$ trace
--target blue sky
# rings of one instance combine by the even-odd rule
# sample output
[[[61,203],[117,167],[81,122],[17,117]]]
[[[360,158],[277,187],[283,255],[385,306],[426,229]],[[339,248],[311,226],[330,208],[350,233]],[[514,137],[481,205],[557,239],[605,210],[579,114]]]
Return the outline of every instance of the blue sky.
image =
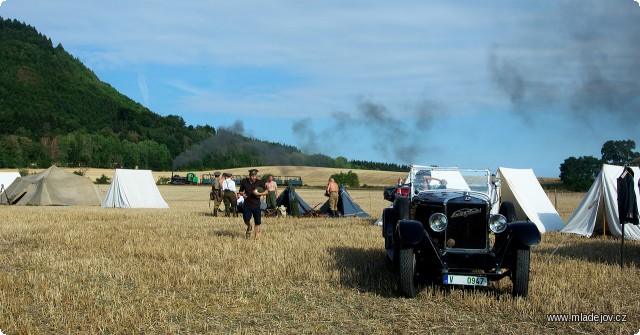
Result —
[[[496,169],[500,166],[515,168],[533,168],[537,176],[557,177],[560,164],[568,157],[590,155],[598,158],[604,141],[631,139],[640,143],[640,6],[632,0],[538,1],[320,1],[153,1],[7,0],[0,3],[0,16],[28,23],[63,47],[116,89],[160,115],[181,115],[189,125],[205,124],[237,129],[254,138],[294,145],[305,151],[362,160]]]

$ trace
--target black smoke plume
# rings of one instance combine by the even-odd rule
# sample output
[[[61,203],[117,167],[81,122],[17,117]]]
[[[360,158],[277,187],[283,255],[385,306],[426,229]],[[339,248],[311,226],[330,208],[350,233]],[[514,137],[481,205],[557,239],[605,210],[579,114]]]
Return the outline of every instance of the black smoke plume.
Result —
[[[236,120],[231,126],[227,127],[223,126],[219,127],[216,136],[208,138],[200,142],[193,145],[177,156],[173,161],[173,170],[178,170],[190,163],[198,162],[205,158],[206,155],[216,150],[227,148],[230,148],[234,141],[234,135],[244,135],[244,123],[240,120]]]
[[[355,111],[351,114],[344,112],[333,112],[331,123],[320,131],[315,131],[315,125],[313,120],[309,118],[295,122],[292,131],[297,137],[299,144],[305,153],[321,152],[330,155],[336,146],[344,147],[353,141],[361,142],[356,136],[363,133],[373,142],[373,150],[379,153],[381,159],[391,160],[408,165],[416,157],[416,153],[421,153],[428,149],[432,150],[427,143],[432,129],[433,117],[438,114],[442,119],[446,118],[442,107],[437,103],[430,100],[425,100],[418,104],[402,111],[391,111],[384,105],[362,97],[357,103]]]
[[[537,113],[568,111],[571,118],[593,129],[603,126],[612,126],[611,121],[624,130],[635,133],[640,127],[640,19],[640,10],[633,1],[603,1],[588,0],[559,2],[546,23],[544,31],[554,31],[554,43],[528,43],[530,54],[523,53],[521,44],[512,48],[508,45],[489,47],[488,68],[494,85],[509,98],[515,112],[527,121],[535,120]],[[533,25],[517,43],[522,43],[540,31],[540,25]]]

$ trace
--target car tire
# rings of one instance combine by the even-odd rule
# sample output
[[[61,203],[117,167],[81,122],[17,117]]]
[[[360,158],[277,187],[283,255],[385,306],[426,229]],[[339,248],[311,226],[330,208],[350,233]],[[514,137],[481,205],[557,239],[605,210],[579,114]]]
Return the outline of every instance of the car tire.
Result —
[[[401,249],[399,253],[399,266],[398,283],[401,294],[409,298],[414,298],[417,294],[415,283],[415,272],[416,262],[415,255],[412,249]]]
[[[503,215],[507,220],[507,222],[513,222],[518,220],[516,211],[515,206],[512,202],[508,201],[504,201],[501,205],[499,210],[499,214]]]
[[[410,218],[410,198],[408,197],[398,196],[394,203],[394,209],[396,213],[394,228],[394,250],[392,264],[392,268],[397,271],[400,260],[400,252],[402,248],[399,238],[397,230],[397,222],[400,220],[406,220]]]
[[[530,247],[521,246],[516,249],[515,256],[516,259],[514,269],[511,277],[513,285],[513,290],[512,295],[515,297],[526,297],[528,294],[529,277],[530,269]]]

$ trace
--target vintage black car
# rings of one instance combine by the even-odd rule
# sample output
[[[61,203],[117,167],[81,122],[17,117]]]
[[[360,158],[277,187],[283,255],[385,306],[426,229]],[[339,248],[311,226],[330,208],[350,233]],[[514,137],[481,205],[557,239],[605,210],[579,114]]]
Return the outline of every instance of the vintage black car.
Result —
[[[416,297],[418,284],[429,282],[447,285],[488,286],[490,281],[496,281],[508,276],[513,284],[512,296],[527,296],[530,270],[530,248],[540,243],[541,235],[536,225],[529,221],[517,221],[515,206],[510,202],[499,203],[497,189],[500,183],[488,170],[478,170],[421,166],[412,165],[408,178],[403,184],[386,188],[384,192],[385,199],[392,202],[392,206],[383,211],[383,233],[387,257],[398,276],[399,291],[403,296]]]

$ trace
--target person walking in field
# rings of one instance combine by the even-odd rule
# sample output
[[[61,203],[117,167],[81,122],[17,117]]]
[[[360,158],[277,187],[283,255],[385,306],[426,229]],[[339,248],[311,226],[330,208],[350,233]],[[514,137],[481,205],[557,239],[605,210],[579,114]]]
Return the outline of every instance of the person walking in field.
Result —
[[[219,208],[222,203],[222,195],[223,197],[222,188],[222,183],[220,179],[221,174],[218,170],[214,173],[214,177],[212,180],[212,189],[211,191],[212,197],[211,201],[212,199],[214,202],[213,214],[216,218],[218,215]]]
[[[329,178],[329,180],[328,185],[327,185],[325,194],[328,194],[329,198],[329,207],[331,212],[331,216],[334,217],[338,217],[337,211],[338,197],[339,188],[338,185],[333,178]]]
[[[277,198],[277,184],[273,179],[273,175],[269,174],[268,176],[268,180],[265,184],[268,193],[266,197],[266,204],[268,209],[272,209],[276,208]]]
[[[236,188],[236,186],[231,173],[226,173],[222,175],[224,179],[222,183],[223,199],[225,206],[225,216],[229,217],[233,213],[235,217],[237,214]]]
[[[260,201],[260,197],[268,194],[266,187],[265,182],[257,178],[257,174],[258,170],[252,168],[249,172],[249,177],[241,180],[239,194],[243,195],[245,199],[243,205],[243,218],[244,222],[247,227],[246,234],[247,240],[250,236],[253,229],[251,225],[251,217],[253,216],[255,228],[255,237],[257,240],[260,236],[261,214]]]

